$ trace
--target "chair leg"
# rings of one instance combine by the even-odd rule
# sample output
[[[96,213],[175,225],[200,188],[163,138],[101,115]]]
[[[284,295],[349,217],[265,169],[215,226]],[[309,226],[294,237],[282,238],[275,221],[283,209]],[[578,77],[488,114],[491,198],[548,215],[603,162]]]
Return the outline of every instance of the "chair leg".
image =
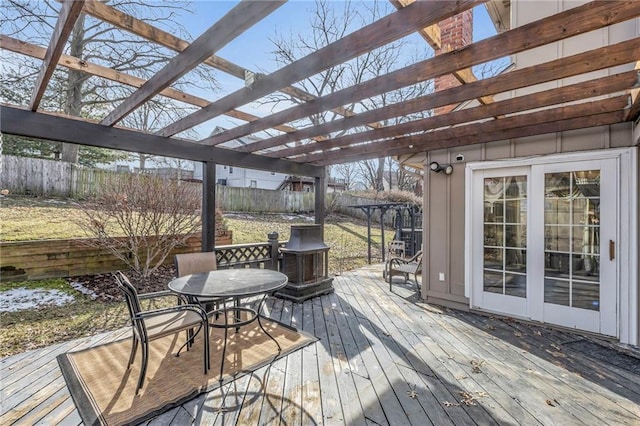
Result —
[[[141,369],[136,390],[136,396],[143,385],[146,373],[148,360],[148,342],[141,342],[142,356],[142,360]]]
[[[206,324],[205,322],[203,334],[204,332],[204,355],[203,353],[204,359],[204,374],[206,375],[208,371],[209,368],[210,370],[210,360],[209,337],[209,328],[207,322]]]
[[[128,370],[132,364],[134,360],[138,345],[138,339],[134,332],[132,340],[132,346],[130,355],[127,368]]]
[[[223,343],[222,356],[220,366],[219,382],[222,384],[223,378],[224,366],[226,354],[226,349],[228,337],[228,319],[227,310],[225,309],[224,308],[223,312],[225,324],[224,331],[224,338]]]

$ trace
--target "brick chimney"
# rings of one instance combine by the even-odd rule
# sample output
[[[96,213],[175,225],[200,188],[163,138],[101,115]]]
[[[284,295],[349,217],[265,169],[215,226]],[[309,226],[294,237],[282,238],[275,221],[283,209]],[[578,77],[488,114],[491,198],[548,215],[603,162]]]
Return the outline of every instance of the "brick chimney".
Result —
[[[437,55],[454,50],[472,43],[473,25],[473,13],[471,9],[442,21],[439,24],[441,32],[441,48],[435,50],[435,55]],[[457,86],[462,84],[451,74],[435,78],[434,84],[436,92],[442,90]],[[434,110],[435,115],[445,114],[453,109],[455,105],[436,108]]]

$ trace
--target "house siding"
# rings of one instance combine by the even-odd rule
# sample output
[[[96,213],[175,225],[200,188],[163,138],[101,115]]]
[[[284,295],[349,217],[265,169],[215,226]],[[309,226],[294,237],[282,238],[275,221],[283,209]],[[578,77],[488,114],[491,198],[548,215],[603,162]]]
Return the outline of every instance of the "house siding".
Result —
[[[464,295],[465,283],[465,163],[470,162],[496,160],[634,146],[638,144],[638,138],[633,136],[634,131],[632,123],[621,124],[508,140],[455,148],[430,151],[423,157],[425,171],[431,161],[454,164],[454,172],[449,176],[439,173],[424,173],[425,199],[423,248],[425,246],[422,297],[429,302],[465,309],[469,309],[469,299]],[[541,47],[512,57],[517,69],[639,36],[640,20],[636,19],[610,28],[588,33],[575,38]],[[586,2],[570,2],[558,0],[541,2],[527,1],[512,1],[511,21],[514,28]],[[577,79],[573,78],[513,91],[497,97],[497,99],[514,96],[521,96],[531,92],[576,83]],[[632,64],[611,71],[607,70],[591,74],[592,78],[634,68]],[[455,161],[458,155],[464,155],[464,161]],[[635,287],[640,273],[640,265],[637,270]],[[636,176],[637,180],[636,189],[640,187],[640,177]],[[445,277],[444,281],[440,280],[442,272]],[[640,222],[637,213],[635,221]],[[637,337],[640,342],[640,330]],[[637,212],[640,206],[635,206]]]

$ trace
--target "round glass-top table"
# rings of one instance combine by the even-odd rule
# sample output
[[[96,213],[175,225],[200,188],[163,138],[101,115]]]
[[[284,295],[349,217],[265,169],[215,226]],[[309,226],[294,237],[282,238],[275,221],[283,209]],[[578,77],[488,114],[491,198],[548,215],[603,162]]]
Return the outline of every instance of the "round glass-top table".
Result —
[[[168,285],[170,290],[177,293],[196,298],[239,298],[260,295],[268,295],[286,286],[288,279],[286,275],[276,271],[264,269],[248,269],[224,269],[184,276],[173,280]]]
[[[229,328],[236,328],[236,333],[240,327],[258,320],[259,328],[277,345],[278,353],[273,357],[274,361],[281,352],[281,347],[277,340],[266,330],[262,323],[260,314],[267,296],[286,286],[289,278],[284,274],[276,271],[264,269],[222,269],[179,277],[169,282],[168,286],[171,291],[186,296],[191,300],[218,298],[223,301],[223,307],[207,313],[217,319],[221,314],[224,319],[223,323],[213,321],[209,323],[211,327],[224,329],[224,335],[222,357],[220,368],[220,381],[222,382]],[[256,309],[249,306],[239,306],[238,301],[243,298],[248,298],[255,296],[262,296]],[[234,299],[233,307],[227,307],[224,301]]]

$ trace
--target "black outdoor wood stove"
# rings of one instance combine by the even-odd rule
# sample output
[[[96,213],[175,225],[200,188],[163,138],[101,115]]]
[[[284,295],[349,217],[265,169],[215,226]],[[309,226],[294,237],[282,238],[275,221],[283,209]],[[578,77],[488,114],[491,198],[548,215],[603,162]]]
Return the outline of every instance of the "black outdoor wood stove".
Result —
[[[291,235],[289,240],[281,250],[282,256],[282,272],[288,276],[289,282],[283,289],[277,292],[276,296],[299,302],[324,294],[330,293],[334,291],[332,284],[333,278],[328,276],[328,255],[329,247],[323,242],[321,225],[292,225],[291,230]]]

